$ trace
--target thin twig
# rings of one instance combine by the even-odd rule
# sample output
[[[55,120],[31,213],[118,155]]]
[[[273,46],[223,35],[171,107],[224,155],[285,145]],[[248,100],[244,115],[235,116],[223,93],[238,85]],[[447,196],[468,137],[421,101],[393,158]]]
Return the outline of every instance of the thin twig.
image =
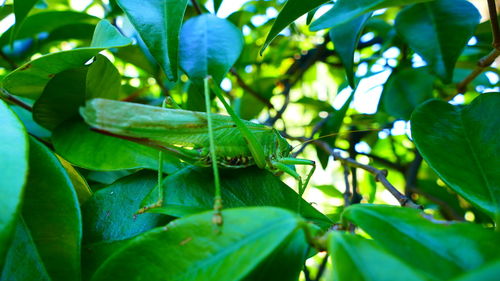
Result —
[[[32,106],[31,106],[28,104],[19,99],[18,99],[8,92],[6,89],[2,88],[0,90],[0,99],[2,99],[8,102],[19,106],[31,112],[33,111]]]
[[[467,90],[467,86],[488,67],[500,56],[500,29],[498,21],[495,0],[488,0],[488,7],[490,18],[493,40],[492,44],[493,50],[486,56],[480,59],[475,69],[457,85],[457,93],[447,98],[449,101],[455,96],[459,94],[463,94]]]
[[[237,72],[234,68],[230,68],[230,72],[236,79],[239,86],[248,93],[257,99],[265,105],[270,109],[275,109],[272,103],[267,99],[262,96],[248,85]]]
[[[4,59],[10,66],[13,70],[14,69],[18,68],[17,64],[9,57],[0,49],[0,57]]]
[[[397,190],[387,179],[387,170],[380,170],[371,166],[360,163],[351,158],[347,157],[342,157],[339,152],[332,149],[327,143],[320,141],[315,141],[314,144],[321,148],[333,156],[335,160],[342,162],[342,164],[350,166],[350,167],[362,169],[374,175],[375,179],[381,183],[393,196],[397,199],[401,206],[411,208],[422,209],[422,207],[416,204],[409,198]]]
[[[192,6],[193,6],[195,10],[199,15],[203,13],[197,1],[195,0],[191,0]]]
[[[318,271],[316,275],[315,281],[320,281],[320,279],[325,271],[329,256],[330,255],[326,254],[321,263],[318,269]]]

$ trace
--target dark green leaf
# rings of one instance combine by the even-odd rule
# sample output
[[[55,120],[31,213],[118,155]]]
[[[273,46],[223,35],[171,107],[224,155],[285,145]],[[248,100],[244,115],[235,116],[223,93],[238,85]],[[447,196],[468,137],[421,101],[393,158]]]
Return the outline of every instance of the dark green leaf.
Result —
[[[432,221],[432,219],[427,219],[423,213],[417,210],[392,206],[374,205],[354,205],[345,210],[344,217],[356,224],[388,250],[414,268],[426,273],[430,277],[439,280],[448,280],[459,275],[463,272],[477,268],[486,262],[498,258],[500,254],[496,249],[500,241],[500,236],[493,231],[485,230],[481,226],[468,223],[459,223]]]
[[[35,5],[38,1],[39,0],[14,0],[14,9],[15,19],[14,32],[11,36],[11,42],[16,38],[16,34],[22,25],[26,17],[30,11]]]
[[[331,255],[333,266],[333,271],[331,277],[334,280],[370,281],[395,280],[428,280],[417,271],[383,249],[373,241],[355,235],[338,232],[332,232],[328,237],[328,250]]]
[[[296,211],[298,207],[298,194],[269,172],[255,167],[254,168],[221,170],[221,186],[223,203],[225,207],[230,208],[248,206],[274,206]],[[164,182],[165,194],[164,205],[179,205],[208,210],[212,209],[213,205],[213,176],[210,169],[206,169],[193,167],[189,167],[166,178]],[[301,198],[301,215],[307,219],[313,221],[323,228],[327,228],[332,225],[330,220]],[[172,213],[169,215],[176,215]]]
[[[469,105],[463,108],[456,107],[442,101],[432,100],[418,107],[411,118],[412,136],[419,151],[432,168],[453,190],[490,215],[496,222],[500,224],[500,159],[498,155],[500,148],[500,132],[497,127],[500,122],[498,111],[500,107],[500,93],[488,93],[478,97]]]
[[[57,153],[74,165],[88,169],[97,170],[115,170],[139,168],[144,168],[157,169],[158,165],[158,151],[154,149],[131,142],[91,131],[89,127],[81,121],[71,120],[62,124],[54,130],[52,140]],[[183,166],[178,159],[165,155],[163,168],[165,172],[170,173],[174,172]]]
[[[0,213],[0,264],[2,264],[8,249],[9,242],[13,234],[18,216],[23,189],[28,171],[28,142],[26,130],[18,118],[2,100],[0,100],[0,118],[2,125],[0,132],[0,195],[0,205],[2,209]]]
[[[1,274],[0,275],[0,280],[34,280],[47,281],[51,280],[46,270],[37,250],[30,233],[25,224],[23,219],[19,216],[14,237],[11,245]]]
[[[115,66],[105,56],[98,54],[95,58],[94,62],[90,66],[87,73],[86,78],[86,92],[85,99],[100,98],[104,98],[116,100],[120,98],[121,76]]]
[[[92,280],[137,280],[141,279],[158,280],[164,279],[173,280],[231,280],[241,280],[265,261],[267,257],[277,250],[291,237],[296,233],[303,222],[299,217],[285,210],[274,208],[264,207],[223,210],[224,223],[216,233],[212,221],[213,212],[208,212],[177,220],[164,227],[155,229],[136,238],[106,261],[98,270]]]
[[[179,45],[179,33],[184,15],[187,6],[188,0],[148,0],[144,1],[126,0],[117,0],[117,2],[126,14],[148,47],[151,53],[162,67],[170,80],[177,80],[178,59]]]
[[[53,280],[80,280],[80,246],[82,234],[80,210],[76,193],[73,188],[70,178],[61,164],[48,148],[31,138],[30,145],[30,162],[29,175],[25,190],[22,214],[29,229],[47,271]]]
[[[433,87],[435,79],[434,76],[430,75],[425,68],[420,68],[416,69],[406,69],[393,73],[384,87],[383,98],[383,104],[386,111],[393,116],[400,119],[409,120],[414,108],[428,99],[432,98]]]
[[[82,206],[83,225],[85,236],[85,244],[95,243],[104,241],[108,242],[127,239],[167,222],[164,216],[157,214],[136,214],[140,207],[141,202],[148,193],[156,184],[157,174],[149,171],[142,171],[118,180],[114,183],[105,188],[99,190],[94,195],[87,203]]]
[[[78,110],[79,106],[83,105],[85,100],[85,86],[88,67],[79,67],[81,68],[70,69],[55,75],[55,77],[48,82],[42,93],[33,106],[33,117],[36,122],[45,128],[52,130],[69,119],[73,118],[78,115]]]
[[[192,80],[201,80],[208,76],[212,76],[217,83],[220,83],[226,74],[236,61],[240,55],[243,47],[243,37],[241,32],[238,28],[228,21],[209,14],[204,14],[190,19],[185,22],[181,30],[180,45],[180,63],[181,67]]]
[[[312,0],[308,1],[298,0],[287,0],[284,7],[280,12],[273,25],[260,52],[261,54],[278,34],[290,24],[303,15],[314,9],[319,6],[327,2],[327,0]]]
[[[9,73],[1,82],[1,86],[12,94],[35,99],[39,97],[48,81],[56,74],[68,69],[79,67],[83,66],[88,60],[104,49],[125,46],[130,44],[131,40],[123,36],[106,20],[103,20],[97,25],[92,42],[91,47],[79,48],[67,51],[58,52],[46,55],[25,64],[14,71]]]
[[[344,66],[349,83],[352,89],[356,89],[356,83],[354,75],[354,54],[363,30],[369,18],[371,17],[372,13],[367,13],[331,29],[329,33],[331,40]]]
[[[413,5],[401,11],[396,20],[395,26],[398,33],[414,51],[420,55],[429,65],[434,72],[446,83],[451,82],[453,75],[453,70],[456,62],[474,31],[480,20],[480,15],[476,8],[469,2],[464,0],[438,0],[432,2]]]
[[[219,9],[221,5],[223,0],[213,0],[214,4],[214,10],[217,14],[217,12]]]
[[[406,5],[414,3],[432,1],[434,0],[338,0],[330,10],[311,24],[310,28],[312,31],[316,31],[328,28],[332,28],[352,20],[366,13],[377,10],[394,6]]]

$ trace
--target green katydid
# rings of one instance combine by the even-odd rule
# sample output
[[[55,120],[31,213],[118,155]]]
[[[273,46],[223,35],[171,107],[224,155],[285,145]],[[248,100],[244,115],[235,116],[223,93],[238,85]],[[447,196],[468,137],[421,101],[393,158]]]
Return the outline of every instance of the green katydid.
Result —
[[[289,157],[292,148],[276,129],[246,121],[240,119],[225,101],[217,86],[212,86],[213,90],[225,107],[230,116],[211,113],[196,112],[177,109],[165,108],[111,100],[99,99],[94,99],[87,102],[80,112],[87,123],[99,132],[133,141],[159,149],[164,153],[170,154],[192,165],[207,167],[212,166],[212,161],[215,155],[214,175],[216,183],[215,209],[219,212],[221,208],[220,189],[215,165],[226,168],[244,168],[254,165],[274,172],[283,171],[299,181],[299,193],[301,197],[315,169],[314,161]],[[288,165],[310,165],[312,167],[304,182],[298,173]],[[207,110],[211,109],[208,101],[209,85],[208,77],[205,81],[205,94],[207,102]],[[211,135],[216,141],[212,154],[210,147],[210,139]]]

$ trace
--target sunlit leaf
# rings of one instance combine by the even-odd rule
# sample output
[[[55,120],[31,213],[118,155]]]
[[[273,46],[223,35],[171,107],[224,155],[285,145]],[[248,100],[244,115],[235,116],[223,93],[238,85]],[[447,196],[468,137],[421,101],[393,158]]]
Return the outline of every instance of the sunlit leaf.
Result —
[[[401,11],[396,19],[395,27],[398,33],[414,51],[420,55],[429,65],[434,72],[446,83],[450,83],[452,79],[454,66],[456,62],[474,31],[480,20],[480,15],[476,8],[470,2],[463,0],[438,0],[432,2],[413,5]]]
[[[0,213],[0,264],[2,264],[8,249],[8,246],[14,231],[19,211],[23,189],[28,171],[28,148],[29,148],[26,130],[23,125],[17,117],[4,102],[0,99],[0,119],[2,123],[0,134],[0,192],[3,196],[0,196],[0,205],[2,209]]]
[[[188,0],[145,0],[141,1],[131,0],[117,0],[117,2],[127,15],[127,16],[137,30],[148,47],[151,53],[162,67],[170,80],[177,80],[179,43],[179,34],[185,10],[187,6]]]
[[[243,39],[241,31],[229,21],[208,14],[204,14],[190,19],[185,22],[181,30],[180,45],[180,63],[181,67],[188,75],[193,80],[201,80],[210,75],[219,83],[239,57],[243,48]]]

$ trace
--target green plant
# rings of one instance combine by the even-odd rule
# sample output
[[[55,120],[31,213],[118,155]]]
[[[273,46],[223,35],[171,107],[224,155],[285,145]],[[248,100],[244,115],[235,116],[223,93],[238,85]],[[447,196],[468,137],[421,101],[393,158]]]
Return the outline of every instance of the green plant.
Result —
[[[236,11],[223,15],[232,1],[133,0],[88,1],[82,8],[67,0],[5,0],[0,9],[0,27],[15,16],[15,24],[0,36],[0,280],[494,280],[500,273],[500,109],[499,70],[492,64],[500,55],[500,35],[495,0],[486,0],[483,21],[477,8],[466,0],[338,0],[243,1]],[[171,130],[174,123],[156,122],[149,110],[151,124],[176,141],[161,139],[161,145],[177,153],[159,153],[148,134],[156,129],[135,127],[132,136],[124,128],[135,117],[134,104],[122,107],[126,109],[112,114],[122,103],[106,102],[105,113],[119,117],[119,132],[103,127],[92,131],[78,111],[95,98],[159,106],[165,101],[188,111],[181,129]],[[245,151],[247,157],[265,156],[240,169],[220,169],[220,188],[214,190],[214,172],[207,165],[192,165],[183,154],[203,149],[208,154],[208,131],[206,118],[191,122],[200,112],[229,113],[231,117],[218,117],[238,136],[236,152]],[[269,132],[278,133],[293,145],[291,157],[309,159],[300,163],[319,163],[307,191],[292,178],[306,178],[310,169],[282,165],[287,174],[280,175],[268,150],[259,154],[259,144],[269,144],[254,128],[267,128],[238,118],[275,128]],[[217,213],[222,209],[223,225],[213,224],[214,195]],[[216,85],[209,89],[206,78],[211,76]],[[102,134],[102,129],[130,140]],[[215,136],[232,144],[230,135]],[[96,123],[86,114],[86,122]]]

